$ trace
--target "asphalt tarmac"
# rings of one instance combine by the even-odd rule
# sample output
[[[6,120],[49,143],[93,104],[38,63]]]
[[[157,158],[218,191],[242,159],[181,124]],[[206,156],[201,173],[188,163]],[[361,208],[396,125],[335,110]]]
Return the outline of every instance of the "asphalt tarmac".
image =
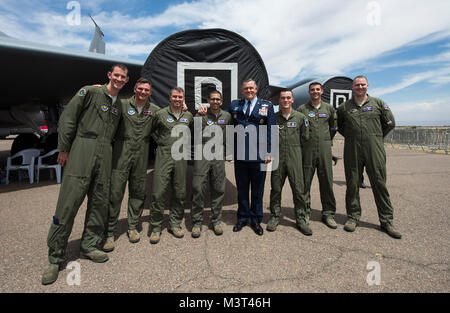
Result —
[[[149,198],[141,220],[140,229],[141,241],[132,245],[127,238],[126,199],[122,204],[115,249],[106,263],[98,264],[79,258],[79,248],[86,207],[86,200],[78,212],[67,250],[67,258],[56,282],[48,286],[41,285],[41,275],[47,264],[46,238],[58,197],[59,185],[43,172],[40,183],[31,185],[25,180],[0,186],[0,292],[75,293],[107,292],[144,293],[354,293],[418,293],[431,292],[448,293],[450,289],[450,221],[448,217],[450,207],[450,155],[397,149],[387,146],[388,187],[394,208],[395,226],[404,234],[401,240],[393,239],[380,230],[375,203],[367,175],[365,181],[369,188],[360,190],[362,218],[355,232],[350,234],[342,229],[346,220],[345,205],[345,179],[342,159],[334,168],[334,188],[337,204],[336,218],[338,229],[330,229],[321,222],[321,205],[317,177],[313,179],[311,227],[314,235],[306,237],[296,229],[291,191],[287,181],[283,191],[281,224],[274,233],[265,230],[269,217],[270,175],[267,175],[264,202],[263,236],[257,236],[249,226],[234,234],[232,228],[236,221],[237,197],[232,163],[226,163],[227,190],[223,211],[224,234],[216,237],[209,225],[210,208],[206,209],[201,237],[197,239],[191,237],[190,201],[187,201],[183,225],[185,237],[179,240],[167,232],[168,211],[165,212],[165,222],[160,243],[156,245],[149,244]],[[0,157],[3,168],[12,140],[0,140]],[[335,140],[332,154],[342,157],[343,141]],[[148,180],[151,187],[153,169],[148,169]],[[192,178],[192,167],[189,167],[188,180]]]

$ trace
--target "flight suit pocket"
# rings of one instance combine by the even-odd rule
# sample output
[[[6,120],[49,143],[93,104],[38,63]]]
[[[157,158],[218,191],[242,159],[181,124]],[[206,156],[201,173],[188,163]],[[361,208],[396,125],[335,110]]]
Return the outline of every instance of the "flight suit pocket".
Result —
[[[53,219],[48,235],[47,240],[48,247],[55,251],[59,251],[57,250],[62,248],[64,245],[64,225],[59,223],[58,219],[58,218],[54,216]]]

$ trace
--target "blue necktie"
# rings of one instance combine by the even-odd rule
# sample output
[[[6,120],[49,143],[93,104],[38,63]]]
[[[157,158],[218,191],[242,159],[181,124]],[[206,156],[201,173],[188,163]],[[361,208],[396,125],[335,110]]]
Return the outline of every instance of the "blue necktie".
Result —
[[[248,106],[245,114],[247,118],[248,117],[249,117],[251,112],[250,110],[251,106],[251,102],[249,101],[247,102]]]

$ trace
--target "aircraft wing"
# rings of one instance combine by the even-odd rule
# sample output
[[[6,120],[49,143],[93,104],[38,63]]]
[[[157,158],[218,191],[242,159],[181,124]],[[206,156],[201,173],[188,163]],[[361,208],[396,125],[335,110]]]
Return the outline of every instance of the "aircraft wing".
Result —
[[[124,63],[129,69],[130,80],[121,94],[131,93],[134,83],[139,77],[144,62],[135,60],[108,56],[91,52],[85,52],[59,47],[50,46],[42,44],[28,42],[5,36],[2,32],[0,36],[0,58],[4,75],[0,105],[1,111],[13,105],[32,102],[45,105],[47,101],[67,101],[83,86],[98,83],[105,84],[108,80],[106,75],[111,66],[116,63]]]

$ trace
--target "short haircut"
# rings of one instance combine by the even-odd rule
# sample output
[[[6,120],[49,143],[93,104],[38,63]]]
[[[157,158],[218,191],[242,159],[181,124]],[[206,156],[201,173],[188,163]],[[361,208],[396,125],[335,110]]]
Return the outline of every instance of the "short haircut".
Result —
[[[294,97],[292,89],[286,88],[284,88],[280,90],[279,98],[280,96],[281,98],[281,93],[284,92],[290,92],[292,96],[293,97]]]
[[[110,72],[113,72],[115,67],[117,67],[121,69],[127,73],[127,77],[128,75],[128,67],[127,69],[126,65],[119,63],[117,64],[115,64],[111,66]]]
[[[356,79],[360,78],[364,78],[366,81],[367,83],[368,81],[368,80],[366,76],[362,75],[359,75],[357,76],[353,79],[352,84],[354,83]]]
[[[211,94],[219,94],[221,99],[222,99],[222,93],[220,91],[216,90],[213,90],[209,92],[208,99],[212,98],[211,97]]]
[[[320,85],[320,86],[323,91],[323,87],[322,84],[316,81],[314,81],[310,83],[309,86],[308,90],[312,89],[311,88],[311,86],[316,85]]]
[[[149,84],[151,88],[151,84],[149,80],[143,77],[142,77],[140,78],[139,78],[135,84],[135,88],[138,86],[136,85],[143,84]]]
[[[256,82],[253,78],[249,78],[245,79],[242,83],[241,86],[245,83],[251,82],[255,82],[254,83],[257,88],[258,86]]]
[[[183,97],[185,94],[184,89],[181,87],[177,87],[179,86],[171,88],[169,95],[170,98],[172,95],[172,93],[175,89],[175,91],[183,93]]]

